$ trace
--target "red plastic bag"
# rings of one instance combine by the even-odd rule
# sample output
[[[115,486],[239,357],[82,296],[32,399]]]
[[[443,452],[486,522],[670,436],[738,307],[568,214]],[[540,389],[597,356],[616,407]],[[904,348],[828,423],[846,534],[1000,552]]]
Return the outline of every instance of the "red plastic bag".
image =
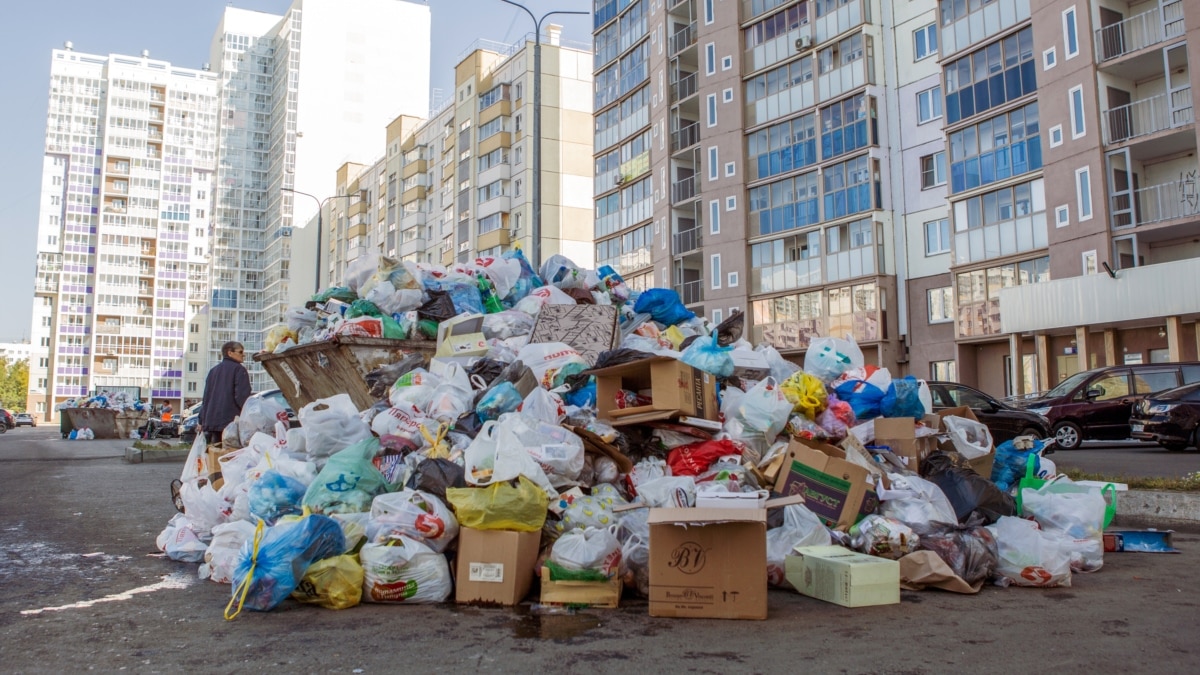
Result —
[[[696,476],[705,472],[721,457],[731,455],[741,455],[741,448],[731,440],[719,440],[703,441],[678,447],[672,450],[668,455],[667,461],[674,476]]]

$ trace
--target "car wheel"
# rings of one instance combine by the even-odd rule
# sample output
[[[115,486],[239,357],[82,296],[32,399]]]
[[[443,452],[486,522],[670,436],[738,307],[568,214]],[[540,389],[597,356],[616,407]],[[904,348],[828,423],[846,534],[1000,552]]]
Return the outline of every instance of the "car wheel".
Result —
[[[1073,450],[1078,449],[1082,441],[1082,432],[1079,426],[1073,422],[1063,422],[1056,425],[1054,430],[1056,441],[1056,445],[1063,450]]]

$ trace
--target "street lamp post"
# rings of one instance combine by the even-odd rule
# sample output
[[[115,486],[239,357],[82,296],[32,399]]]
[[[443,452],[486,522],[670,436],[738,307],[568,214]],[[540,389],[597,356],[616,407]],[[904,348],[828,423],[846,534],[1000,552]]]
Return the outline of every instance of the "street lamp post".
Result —
[[[280,187],[281,192],[303,195],[313,199],[318,204],[317,221],[317,244],[315,276],[315,289],[314,293],[320,293],[321,289],[320,279],[321,275],[321,253],[323,245],[323,208],[325,203],[331,199],[344,198],[350,198],[352,195],[332,195],[324,199],[320,199],[314,195],[287,187]]]
[[[525,6],[511,0],[500,0],[508,4],[520,8],[528,14],[535,24],[534,68],[533,155],[533,193],[532,236],[532,265],[535,270],[541,269],[541,212],[542,202],[541,179],[541,167],[542,159],[541,144],[542,140],[541,123],[541,22],[553,14],[590,15],[590,12],[557,10],[545,13],[539,18]]]

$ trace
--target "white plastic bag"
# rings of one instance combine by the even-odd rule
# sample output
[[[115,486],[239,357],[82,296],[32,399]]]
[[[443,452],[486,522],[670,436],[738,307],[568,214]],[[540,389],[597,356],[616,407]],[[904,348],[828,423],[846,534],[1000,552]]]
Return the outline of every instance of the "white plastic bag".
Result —
[[[458,537],[459,525],[449,508],[439,498],[424,492],[405,488],[397,492],[378,495],[374,498],[371,508],[371,519],[367,533],[372,543],[385,543],[404,535],[422,542],[440,554]]]
[[[986,456],[991,450],[993,443],[993,438],[987,426],[977,421],[962,417],[954,416],[945,416],[943,420],[947,433],[958,452],[966,459],[970,460]]]
[[[1027,488],[1022,491],[1022,509],[1025,514],[1032,515],[1045,531],[1059,535],[1070,549],[1071,569],[1080,572],[1091,572],[1099,570],[1103,565],[1103,531],[1107,504],[1100,490],[1067,484],[1056,481],[1036,490]]]
[[[420,430],[421,424],[428,420],[417,409],[410,404],[390,408],[379,413],[373,418],[370,427],[373,432],[380,437],[389,436],[396,436],[410,441],[418,448],[423,446],[424,440]],[[431,426],[436,427],[436,423]]]
[[[1040,530],[1037,523],[1015,517],[1003,516],[987,528],[996,541],[998,552],[997,574],[1010,582],[1020,586],[1041,587],[1071,586],[1071,557],[1069,547],[1060,537]]]
[[[548,389],[553,388],[555,376],[559,370],[571,364],[580,365],[584,368],[589,367],[587,362],[579,352],[572,347],[562,342],[528,344],[518,352],[518,357],[532,372],[542,386]]]
[[[442,372],[442,382],[434,389],[426,412],[428,416],[438,421],[453,425],[459,417],[473,409],[473,389],[468,375],[463,367],[457,363],[449,363]]]
[[[811,340],[804,359],[804,371],[817,377],[827,383],[837,378],[847,370],[863,367],[865,361],[861,351],[853,339],[844,339],[833,337],[822,337]]]
[[[171,560],[194,563],[203,561],[208,544],[201,539],[201,534],[189,519],[183,514],[176,514],[156,539],[156,544]]]
[[[636,489],[638,497],[649,506],[655,508],[686,508],[695,506],[696,486],[694,478],[690,476],[665,476],[637,484]]]
[[[786,425],[793,408],[792,403],[788,401],[777,381],[773,378],[769,377],[760,381],[743,396],[734,411],[733,418],[726,422],[726,431],[735,439],[740,440],[752,438],[764,439],[766,447],[771,444]]]
[[[228,521],[233,506],[208,484],[201,486],[195,481],[189,481],[183,483],[180,489],[180,494],[188,521],[200,536],[207,536],[215,526]]]
[[[343,281],[345,286],[356,292],[375,274],[380,262],[379,255],[371,250],[347,264],[343,277]]]
[[[204,561],[200,566],[198,573],[201,580],[206,578],[218,583],[232,583],[234,571],[238,562],[240,549],[244,543],[253,539],[256,528],[255,524],[244,520],[240,520],[219,525],[212,529],[213,538],[203,556]]]
[[[453,586],[448,564],[444,555],[435,552],[424,544],[402,535],[388,544],[366,543],[358,554],[364,570],[363,600],[368,602],[387,603],[424,604],[442,602],[450,596]]]
[[[617,538],[621,543],[621,557],[620,570],[625,587],[635,589],[640,596],[649,597],[649,538],[648,509],[634,509],[623,514],[617,530]]]
[[[535,317],[546,304],[555,304],[572,305],[576,304],[576,300],[571,296],[553,285],[548,285],[534,289],[526,296],[517,302],[514,309]]]
[[[584,466],[585,449],[582,441],[576,434],[561,426],[540,421],[521,414],[508,413],[501,415],[496,427],[496,441],[499,448],[523,448],[556,487],[568,484],[576,480]]]
[[[330,455],[358,442],[372,437],[371,430],[359,417],[359,412],[348,394],[343,393],[327,398],[317,400],[303,407],[299,413],[300,422],[306,433],[306,451],[308,458],[321,468]]]
[[[565,417],[565,407],[561,397],[541,387],[535,387],[524,399],[519,408],[519,413],[529,419],[556,425],[561,423]]]
[[[896,474],[888,473],[891,489],[885,489],[881,482],[876,488],[880,501],[879,514],[910,526],[919,525],[935,522],[954,524],[958,522],[955,510],[942,490],[937,484],[914,475]]]
[[[520,278],[521,270],[519,261],[512,259],[490,257],[476,258],[475,264],[480,267],[495,287],[497,297],[502,299],[507,297]]]
[[[797,546],[808,546],[829,545],[833,542],[829,531],[815,514],[802,504],[784,506],[784,524],[766,532],[768,582],[772,586],[791,589],[792,585],[785,580],[785,559]]]
[[[562,534],[554,544],[549,555],[549,561],[569,570],[597,572],[611,577],[619,571],[621,556],[621,546],[616,537],[615,526],[607,528],[588,527],[583,529],[575,529]]]
[[[524,475],[542,487],[552,499],[557,498],[558,494],[543,470],[525,450],[522,444],[499,445],[497,436],[499,422],[489,421],[484,424],[464,453],[465,480],[469,485],[485,486],[497,481],[506,481],[514,479],[520,475]],[[507,413],[501,416],[501,421],[508,415],[513,413]]]
[[[770,376],[775,378],[779,382],[783,382],[800,370],[800,366],[785,359],[782,356],[774,347],[766,343],[760,343],[754,350],[763,355],[767,362],[770,372]]]
[[[273,434],[277,421],[282,421],[286,424],[288,420],[286,410],[275,399],[261,396],[247,398],[238,418],[238,432],[241,445],[245,446],[249,444],[252,437],[257,433]]]

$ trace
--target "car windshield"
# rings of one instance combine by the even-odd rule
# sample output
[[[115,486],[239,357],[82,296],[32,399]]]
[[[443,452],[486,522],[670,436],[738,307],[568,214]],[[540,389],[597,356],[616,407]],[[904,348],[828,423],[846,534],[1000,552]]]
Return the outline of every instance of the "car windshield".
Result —
[[[1195,398],[1188,396],[1200,389],[1200,383],[1183,386],[1158,393],[1152,397],[1156,400],[1178,400],[1186,398]]]
[[[1092,373],[1088,371],[1084,371],[1071,376],[1049,391],[1042,395],[1042,398],[1047,398],[1064,396],[1090,376]]]

